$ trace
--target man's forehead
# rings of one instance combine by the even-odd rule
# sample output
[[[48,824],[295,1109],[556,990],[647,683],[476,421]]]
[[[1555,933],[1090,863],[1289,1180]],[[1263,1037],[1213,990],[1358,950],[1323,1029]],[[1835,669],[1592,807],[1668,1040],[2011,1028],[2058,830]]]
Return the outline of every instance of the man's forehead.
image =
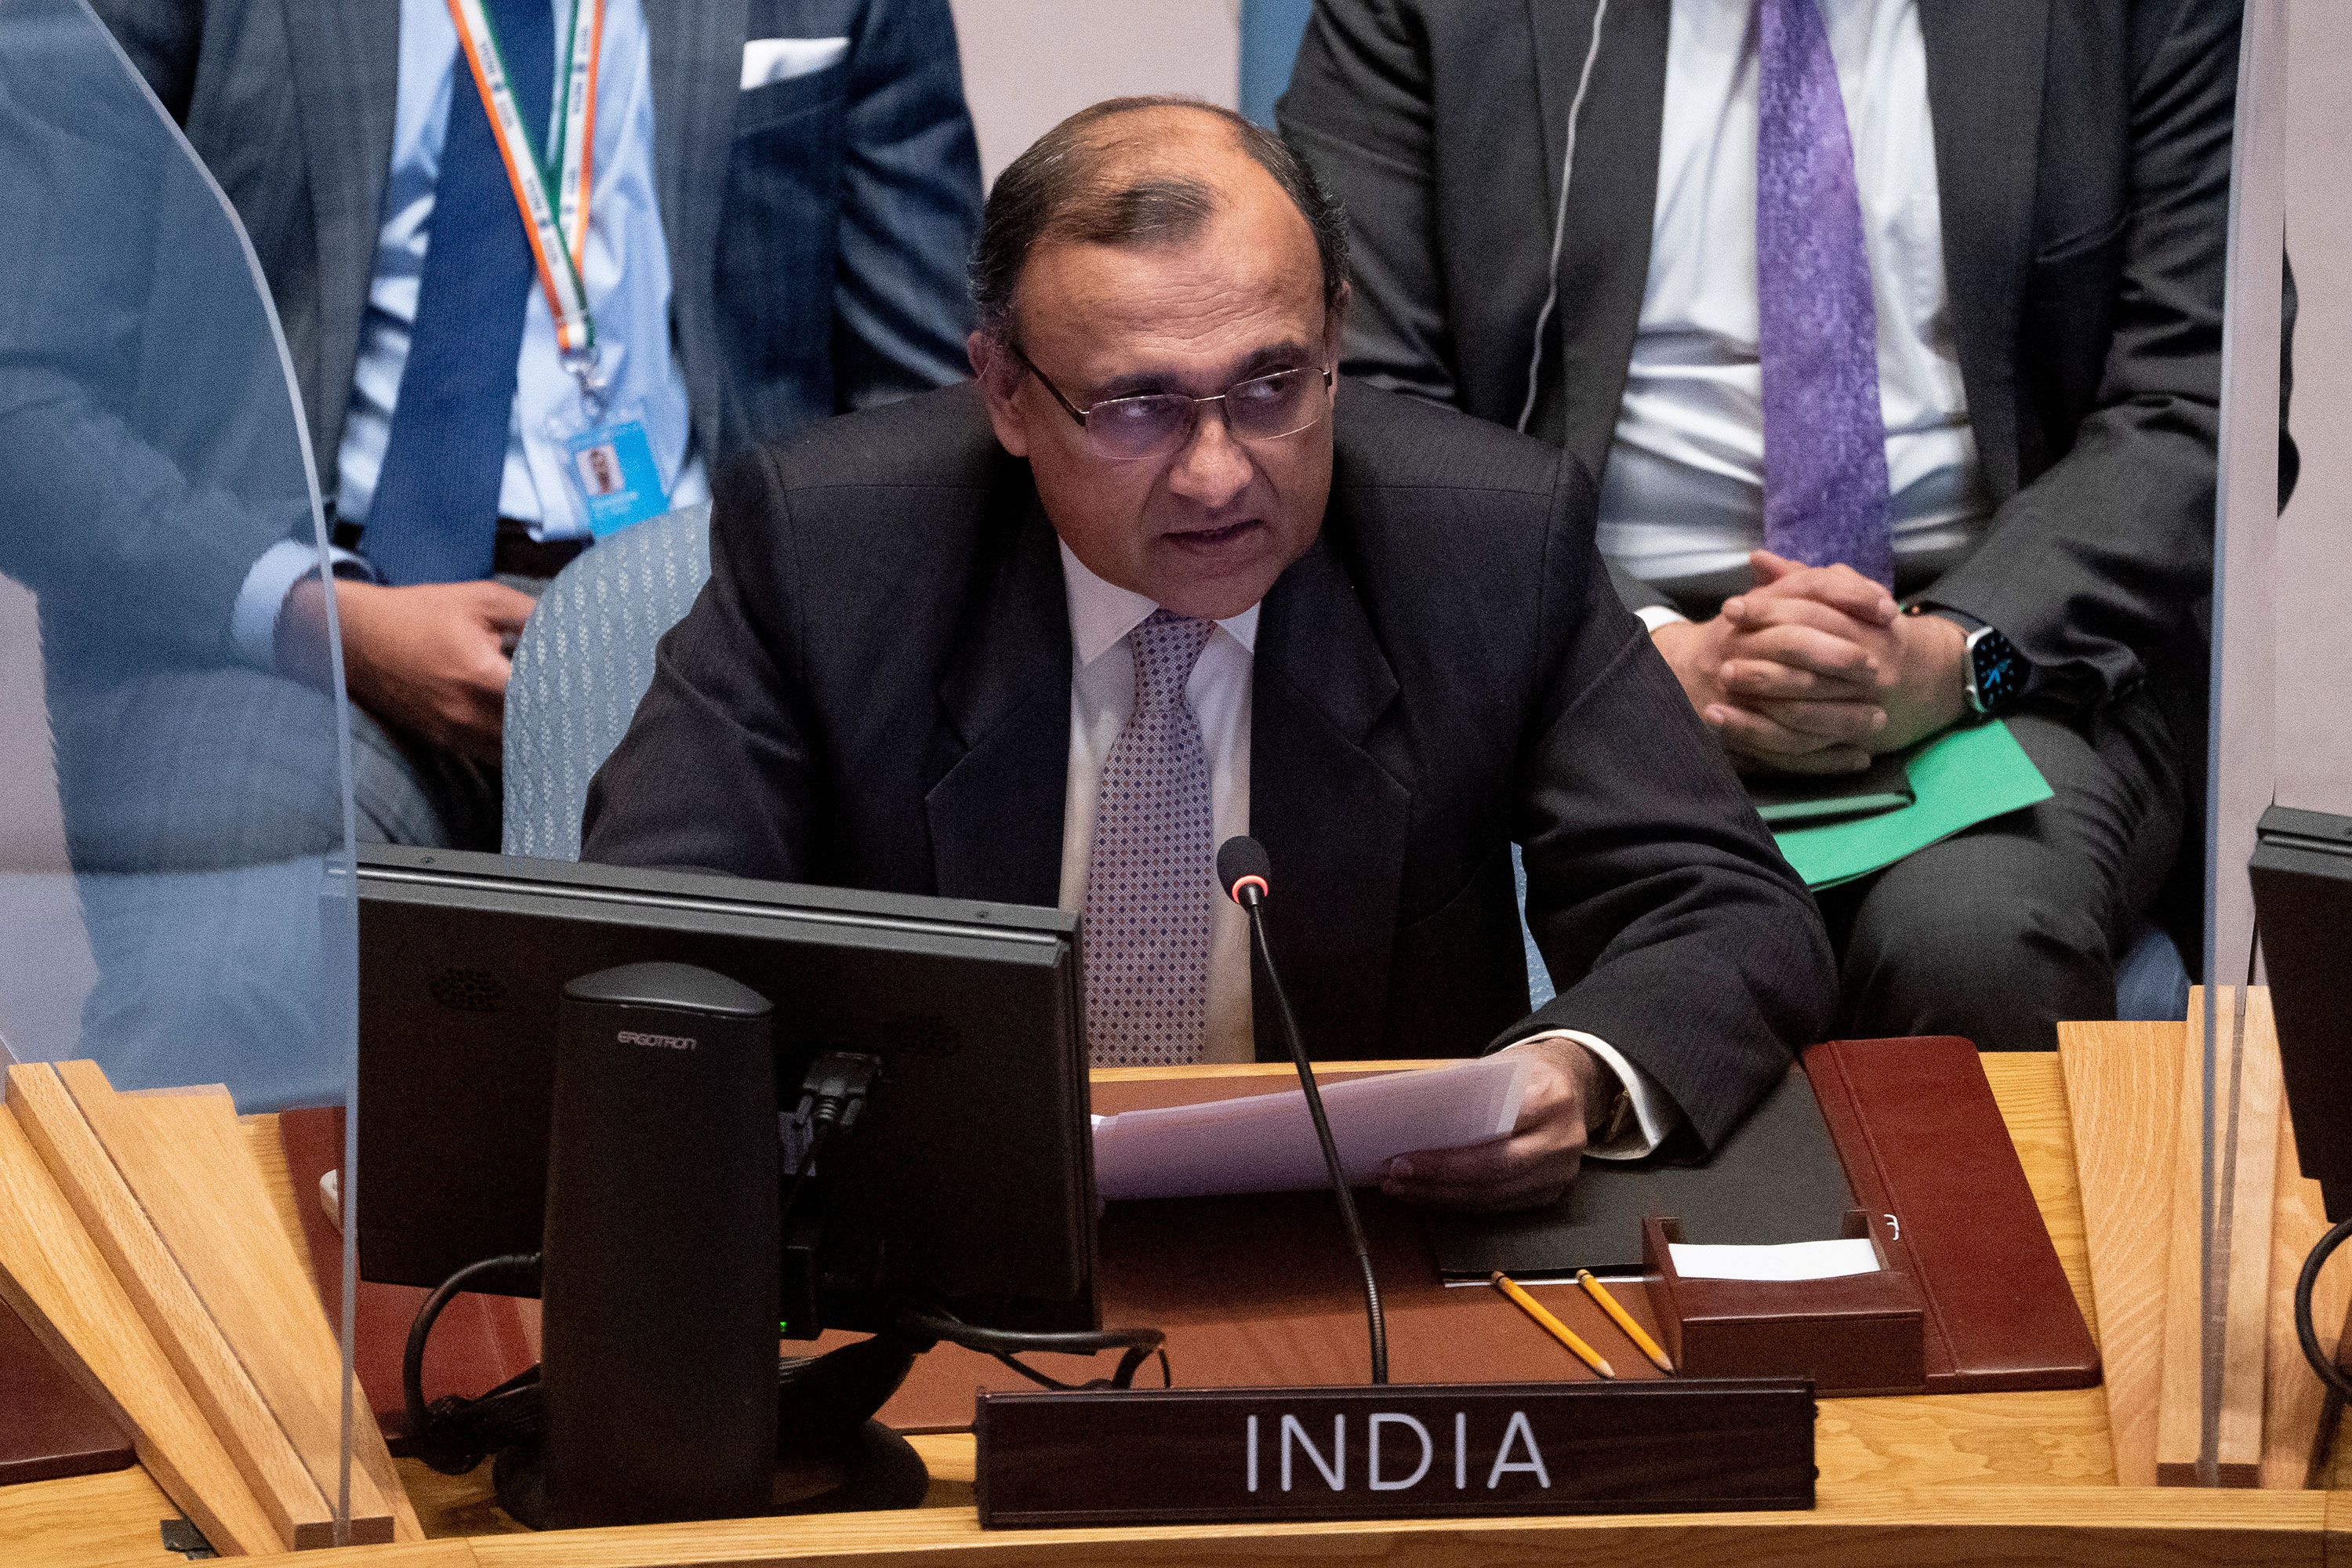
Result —
[[[1040,243],[1024,268],[1018,307],[1023,336],[1034,352],[1081,355],[1090,374],[1118,374],[1103,359],[1140,356],[1181,362],[1248,357],[1257,347],[1319,341],[1325,325],[1320,260],[1310,228],[1276,187],[1272,205],[1246,199],[1220,205],[1198,233],[1183,240],[1106,245],[1056,239]]]

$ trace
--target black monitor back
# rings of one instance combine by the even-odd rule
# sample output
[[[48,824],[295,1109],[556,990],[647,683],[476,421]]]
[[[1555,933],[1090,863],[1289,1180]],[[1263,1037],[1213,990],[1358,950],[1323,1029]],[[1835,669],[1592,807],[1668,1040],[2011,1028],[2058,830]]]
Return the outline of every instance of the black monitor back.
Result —
[[[447,851],[370,847],[359,868],[359,1263],[363,1279],[432,1287],[473,1260],[540,1250],[558,1001],[570,979],[624,963],[665,960],[710,968],[758,991],[775,1005],[779,1098],[793,1107],[809,1060],[827,1049],[879,1057],[885,1076],[856,1129],[833,1141],[819,1178],[818,1306],[825,1327],[878,1331],[899,1301],[927,1299],[977,1324],[1039,1331],[1095,1327],[1093,1178],[1075,917],[1055,910]]]
[[[2352,818],[2273,805],[2261,819],[2250,870],[2294,1138],[2304,1175],[2320,1182],[2327,1217],[2334,1222],[2352,1215]]]

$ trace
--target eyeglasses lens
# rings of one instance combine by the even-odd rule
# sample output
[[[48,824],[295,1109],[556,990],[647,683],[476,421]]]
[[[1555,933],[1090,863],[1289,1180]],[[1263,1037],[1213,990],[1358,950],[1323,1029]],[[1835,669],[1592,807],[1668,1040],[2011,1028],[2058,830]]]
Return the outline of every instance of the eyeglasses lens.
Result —
[[[1088,409],[1086,428],[1092,444],[1107,457],[1139,458],[1162,455],[1190,435],[1199,405],[1194,399],[1176,395],[1153,395],[1108,400]],[[1261,441],[1294,434],[1317,423],[1324,410],[1317,395],[1323,383],[1318,369],[1302,367],[1253,379],[1230,387],[1222,398],[1224,415],[1234,437]]]

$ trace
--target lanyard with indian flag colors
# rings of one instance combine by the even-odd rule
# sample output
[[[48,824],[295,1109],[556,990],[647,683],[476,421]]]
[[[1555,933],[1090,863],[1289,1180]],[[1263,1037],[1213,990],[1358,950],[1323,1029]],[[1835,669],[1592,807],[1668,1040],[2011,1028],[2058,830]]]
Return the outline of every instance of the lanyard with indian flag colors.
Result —
[[[593,164],[595,88],[603,37],[604,0],[572,0],[560,79],[562,90],[559,141],[551,157],[542,163],[517,108],[496,35],[482,0],[446,0],[465,56],[484,105],[532,247],[535,266],[551,314],[560,360],[577,382],[592,412],[601,405],[603,384],[597,373],[597,346],[583,279]]]

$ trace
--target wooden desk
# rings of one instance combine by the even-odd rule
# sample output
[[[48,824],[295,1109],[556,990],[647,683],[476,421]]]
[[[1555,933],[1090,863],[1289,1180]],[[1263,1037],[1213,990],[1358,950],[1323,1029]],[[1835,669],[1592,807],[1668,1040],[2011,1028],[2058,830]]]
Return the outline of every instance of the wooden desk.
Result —
[[[1157,1563],[1464,1564],[1527,1562],[1712,1568],[1727,1561],[1804,1562],[1807,1568],[1998,1561],[2137,1565],[2175,1562],[2323,1565],[2330,1542],[2352,1531],[2352,1493],[2210,1491],[2116,1488],[2104,1392],[2093,1390],[1822,1401],[1817,1431],[1821,1506],[1813,1512],[1386,1523],[982,1532],[971,1508],[972,1440],[964,1434],[915,1438],[935,1479],[925,1510],[530,1535],[515,1532],[488,1500],[488,1471],[446,1479],[408,1459],[400,1465],[433,1542],[309,1555],[315,1568],[478,1568],[797,1563],[847,1556],[899,1568],[1140,1560]],[[79,1568],[177,1564],[158,1544],[157,1521],[172,1511],[158,1489],[138,1470],[0,1489],[0,1563]],[[1986,1069],[2085,1317],[2098,1331],[2087,1273],[2073,1143],[2056,1056],[1987,1057]],[[294,1223],[273,1122],[252,1118],[256,1151]],[[1244,1076],[1288,1068],[1207,1069]],[[2336,1550],[2352,1563],[2352,1533]]]

